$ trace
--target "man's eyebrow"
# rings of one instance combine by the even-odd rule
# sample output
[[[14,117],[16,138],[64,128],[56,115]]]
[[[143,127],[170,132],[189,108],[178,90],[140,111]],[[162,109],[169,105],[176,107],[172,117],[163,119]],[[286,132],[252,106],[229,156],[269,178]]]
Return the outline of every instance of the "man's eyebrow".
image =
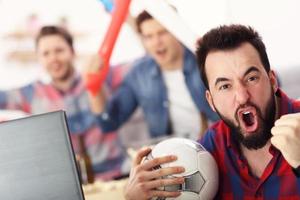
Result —
[[[229,79],[228,78],[220,77],[218,78],[217,78],[215,82],[215,86],[219,83],[225,81],[229,81]]]
[[[252,66],[244,73],[244,77],[250,73],[254,71],[257,72],[259,72],[258,68],[253,66]]]
[[[245,76],[254,71],[257,72],[259,72],[258,68],[253,66],[252,65],[249,69],[248,68],[246,72],[245,72],[243,76]],[[219,83],[221,82],[228,81],[230,80],[228,78],[220,77],[218,78],[217,78],[215,82],[215,86]]]

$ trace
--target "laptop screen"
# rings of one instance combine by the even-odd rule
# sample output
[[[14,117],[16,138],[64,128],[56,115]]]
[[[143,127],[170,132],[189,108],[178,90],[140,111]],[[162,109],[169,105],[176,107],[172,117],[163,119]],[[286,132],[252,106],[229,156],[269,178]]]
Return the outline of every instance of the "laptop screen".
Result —
[[[57,111],[10,121],[0,123],[0,199],[11,200],[63,200],[84,200],[81,186],[78,175],[73,152],[69,136],[65,115],[64,111]]]

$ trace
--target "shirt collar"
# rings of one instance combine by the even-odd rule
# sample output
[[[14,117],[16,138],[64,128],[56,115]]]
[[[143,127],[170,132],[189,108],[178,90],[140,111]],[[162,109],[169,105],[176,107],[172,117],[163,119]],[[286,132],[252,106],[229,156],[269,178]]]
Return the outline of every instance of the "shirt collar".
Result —
[[[68,93],[72,91],[73,91],[73,89],[77,87],[78,83],[80,83],[81,77],[79,73],[78,72],[74,72],[71,78],[71,82],[72,82],[70,87],[67,91],[63,91],[56,87],[55,86],[53,83],[51,83],[52,87],[56,89],[60,93],[63,95]]]
[[[293,113],[295,112],[292,105],[294,100],[289,98],[281,89],[278,89],[276,92],[276,96],[279,97],[279,117],[281,117],[281,116],[289,113]]]

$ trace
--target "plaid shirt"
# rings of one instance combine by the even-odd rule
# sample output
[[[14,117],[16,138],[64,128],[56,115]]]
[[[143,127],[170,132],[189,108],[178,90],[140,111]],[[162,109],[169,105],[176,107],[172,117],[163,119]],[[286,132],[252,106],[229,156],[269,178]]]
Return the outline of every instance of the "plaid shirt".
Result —
[[[251,175],[249,167],[244,157],[240,153],[236,145],[232,140],[230,136],[230,129],[223,121],[219,121],[211,128],[200,142],[214,157],[218,165],[219,171],[219,190],[215,199],[235,199],[239,200],[258,199],[268,199],[266,200],[283,199],[289,200],[296,199],[300,199],[300,177],[296,176],[291,167],[284,158],[280,151],[273,146],[271,146],[270,153],[274,156],[259,179]],[[286,114],[291,113],[300,112],[300,101],[295,101],[288,98],[280,89],[277,93],[280,98],[280,116]]]
[[[16,109],[21,110],[29,114],[35,114],[52,111],[63,109],[66,111],[68,121],[68,125],[71,133],[72,144],[75,152],[78,152],[78,135],[83,133],[86,149],[91,158],[96,178],[100,178],[106,180],[122,174],[122,165],[125,161],[121,147],[118,141],[116,132],[103,134],[98,126],[94,116],[91,112],[89,107],[88,96],[83,82],[79,76],[75,76],[73,84],[69,91],[65,92],[60,91],[51,84],[45,84],[41,82],[35,82],[19,89],[10,91],[0,92],[0,109]]]

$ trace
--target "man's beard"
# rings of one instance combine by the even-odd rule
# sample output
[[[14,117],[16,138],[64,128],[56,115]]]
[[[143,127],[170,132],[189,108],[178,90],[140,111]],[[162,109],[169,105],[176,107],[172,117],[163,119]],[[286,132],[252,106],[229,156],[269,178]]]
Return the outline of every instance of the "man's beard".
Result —
[[[275,102],[275,96],[276,95],[271,95],[264,113],[266,114],[263,118],[262,112],[255,103],[247,102],[246,104],[239,106],[236,111],[235,116],[235,118],[238,123],[238,126],[234,125],[233,121],[229,119],[224,116],[216,109],[216,111],[220,117],[227,125],[231,130],[231,135],[234,141],[245,146],[246,148],[250,149],[254,149],[256,150],[261,148],[264,147],[271,137],[272,136],[271,132],[271,128],[274,126],[275,118],[275,113],[276,109]],[[248,136],[243,135],[239,120],[238,121],[238,116],[237,111],[241,108],[246,106],[251,106],[255,108],[257,113],[258,127],[259,127],[257,131]],[[273,94],[273,90],[272,89],[272,94]]]

